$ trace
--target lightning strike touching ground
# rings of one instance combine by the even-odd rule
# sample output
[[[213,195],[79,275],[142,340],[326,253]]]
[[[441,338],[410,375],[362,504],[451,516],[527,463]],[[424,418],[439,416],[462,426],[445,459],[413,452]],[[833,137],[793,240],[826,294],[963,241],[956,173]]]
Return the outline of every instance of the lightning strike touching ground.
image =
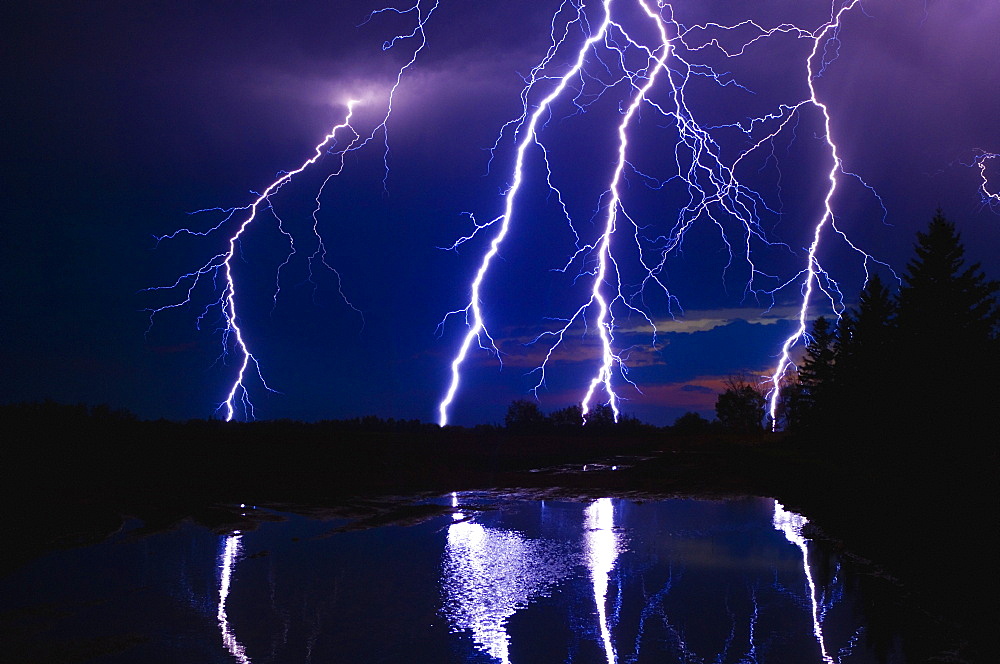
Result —
[[[823,209],[814,229],[813,240],[808,249],[806,266],[801,284],[802,296],[797,328],[782,344],[778,362],[770,379],[769,407],[768,411],[772,428],[778,427],[778,407],[781,390],[781,382],[785,375],[794,365],[791,356],[791,349],[802,340],[806,332],[807,320],[814,289],[823,287],[819,280],[827,275],[819,263],[818,256],[823,233],[828,226],[835,226],[835,217],[832,201],[844,172],[837,146],[832,136],[830,112],[827,106],[819,100],[815,87],[816,78],[827,64],[825,59],[826,53],[820,49],[831,41],[836,42],[843,15],[859,4],[860,0],[853,0],[838,11],[829,23],[821,27],[815,34],[813,49],[806,61],[810,96],[809,102],[821,110],[825,132],[824,137],[829,149],[832,164],[828,175],[829,187],[823,202]],[[841,297],[834,283],[825,293],[833,299],[834,311],[839,315],[843,308],[839,303]]]
[[[609,269],[614,270],[611,248],[611,238],[615,231],[621,197],[619,191],[625,166],[628,143],[627,129],[663,68],[670,49],[665,29],[659,18],[643,0],[638,1],[644,12],[654,23],[660,36],[659,56],[649,64],[649,70],[643,73],[647,81],[635,94],[618,128],[618,158],[610,187],[611,196],[607,206],[607,218],[598,249],[598,268],[594,276],[591,302],[596,302],[598,306],[597,324],[602,346],[602,361],[598,373],[592,380],[582,402],[582,413],[585,421],[590,410],[595,390],[599,385],[606,394],[616,423],[620,414],[611,378],[615,365],[623,366],[622,360],[612,346],[614,338],[614,320],[610,307],[610,302],[603,297],[602,287],[608,280]],[[622,296],[619,282],[617,292],[612,296],[611,303]]]
[[[480,292],[484,280],[492,262],[509,230],[517,195],[524,178],[523,170],[526,152],[530,146],[538,141],[536,131],[543,117],[547,115],[551,103],[568,87],[570,82],[583,68],[585,57],[591,47],[603,38],[611,23],[609,6],[612,0],[604,0],[604,16],[599,28],[590,36],[578,50],[574,65],[559,79],[559,83],[538,105],[535,111],[528,116],[522,116],[522,123],[518,132],[521,136],[517,151],[512,184],[506,195],[504,214],[492,223],[499,222],[499,230],[493,238],[471,285],[471,296],[468,305],[460,312],[452,312],[448,314],[465,313],[468,329],[457,353],[451,364],[451,383],[439,406],[439,424],[444,427],[448,422],[448,409],[455,397],[459,385],[461,367],[474,340],[479,342],[480,347],[484,347],[483,336],[493,352],[498,352],[485,326],[481,307]],[[531,74],[535,77],[551,57],[552,52],[558,50],[560,43],[555,43],[546,58]],[[522,98],[525,99],[538,78],[533,78]]]
[[[571,362],[586,368],[586,378],[571,389],[585,422],[603,412],[618,421],[623,403],[643,389],[632,368],[672,361],[661,337],[683,321],[682,297],[712,280],[727,297],[734,288],[740,307],[755,308],[788,327],[770,369],[757,367],[769,389],[766,411],[777,428],[782,383],[794,369],[810,321],[820,307],[838,316],[846,307],[839,274],[846,256],[857,273],[891,269],[851,239],[859,205],[887,210],[877,192],[845,163],[852,155],[837,142],[836,92],[820,83],[840,54],[846,17],[864,20],[861,0],[830,0],[826,7],[804,9],[793,19],[704,20],[684,18],[700,8],[661,0],[564,0],[555,3],[539,55],[523,78],[515,110],[501,123],[486,164],[489,175],[500,169],[506,177],[488,214],[462,213],[471,223],[446,249],[476,252],[457,305],[440,305],[439,337],[456,336],[436,414],[440,426],[450,424],[477,354],[503,369],[510,344],[524,348],[527,388],[538,398]],[[302,250],[314,289],[314,267],[332,272],[342,301],[360,315],[328,257],[322,219],[336,209],[326,185],[347,167],[346,157],[374,143],[381,149],[382,193],[389,198],[389,123],[394,111],[407,112],[411,97],[395,93],[412,84],[424,100],[452,105],[426,84],[427,69],[411,73],[429,41],[425,29],[441,6],[440,1],[416,0],[404,8],[388,7],[370,13],[362,25],[379,18],[406,23],[407,28],[382,43],[382,51],[408,49],[383,91],[364,103],[381,107],[369,131],[354,116],[356,102],[348,103],[346,114],[296,170],[284,172],[243,208],[219,209],[224,218],[206,231],[183,229],[157,239],[228,234],[225,248],[169,285],[148,289],[178,294],[174,301],[150,310],[150,320],[167,310],[195,305],[196,293],[210,289],[213,296],[197,318],[198,326],[218,311],[224,363],[236,369],[219,411],[227,420],[255,415],[248,383],[257,381],[270,391],[239,314],[246,292],[234,269],[244,238],[261,215],[272,214],[289,252],[276,271],[273,301],[278,302],[285,268]],[[501,273],[508,256],[530,243],[538,244],[553,257],[546,276],[565,291],[544,310],[542,322],[507,324],[501,315],[519,306],[519,293],[511,293]],[[285,184],[322,160],[334,163],[316,192],[308,236],[300,239],[279,217],[272,199]],[[980,149],[973,158],[984,206],[1000,208],[994,169],[998,155]],[[713,263],[684,278],[686,246],[713,243]],[[730,113],[724,104],[733,96],[747,111]],[[451,126],[442,131],[449,142],[461,136]],[[451,282],[432,282],[445,296]],[[786,211],[786,194],[796,202]]]
[[[767,28],[750,21],[728,26],[715,23],[686,26],[675,19],[673,5],[661,2],[657,11],[641,0],[635,4],[654,25],[656,39],[646,44],[633,37],[625,0],[603,0],[596,28],[586,18],[587,2],[575,3],[575,13],[557,30],[558,14],[553,18],[552,45],[529,77],[521,96],[525,112],[513,122],[518,142],[514,167],[502,214],[457,242],[456,247],[496,224],[496,229],[470,287],[470,299],[464,308],[448,313],[464,315],[467,330],[452,361],[450,385],[439,405],[439,423],[445,426],[461,380],[461,369],[474,343],[500,357],[500,353],[485,323],[482,298],[483,285],[516,217],[529,151],[537,147],[549,181],[565,211],[562,193],[551,184],[552,171],[542,133],[559,120],[552,117],[560,97],[567,97],[574,114],[584,112],[604,94],[629,95],[617,127],[617,148],[607,189],[599,198],[605,221],[597,239],[581,244],[577,226],[570,222],[578,247],[562,270],[580,262],[580,275],[592,277],[588,298],[562,319],[564,325],[538,334],[533,343],[550,342],[537,371],[536,393],[545,384],[547,364],[575,326],[598,329],[599,365],[580,402],[585,421],[599,392],[617,422],[620,412],[614,377],[638,390],[628,377],[624,350],[615,347],[616,307],[626,315],[636,315],[652,330],[649,345],[655,349],[657,327],[651,315],[639,304],[651,289],[660,290],[672,307],[679,302],[664,281],[667,257],[680,252],[686,234],[697,221],[714,225],[729,257],[725,270],[733,266],[735,241],[726,227],[738,228],[740,258],[749,268],[744,297],[774,302],[778,292],[798,286],[801,292],[797,330],[782,343],[780,358],[771,378],[770,411],[774,420],[782,378],[793,366],[792,349],[802,341],[815,289],[823,291],[838,314],[844,302],[837,284],[821,266],[819,254],[824,234],[832,227],[866,265],[875,259],[856,247],[836,225],[832,202],[841,178],[847,176],[831,133],[829,108],[820,101],[814,82],[837,55],[841,17],[860,4],[853,0],[832,11],[829,20],[811,31],[787,23]],[[814,226],[802,270],[770,287],[758,284],[776,277],[756,268],[753,246],[793,248],[769,238],[760,221],[760,212],[771,210],[762,195],[740,182],[737,172],[752,155],[766,150],[780,134],[794,132],[802,112],[811,107],[822,113],[825,143],[831,163],[822,211]],[[740,84],[706,64],[691,60],[702,51],[712,51],[728,59],[737,58],[759,42],[777,36],[807,40],[811,46],[802,63],[802,76],[809,94],[742,123],[712,127],[699,122],[687,102],[691,80],[709,79],[721,87]],[[680,207],[673,227],[650,238],[643,235],[648,225],[626,213],[621,190],[627,167],[635,179],[657,189],[679,181],[686,190],[689,201]],[[673,125],[675,172],[662,180],[646,175],[628,158],[629,138],[641,108]],[[626,239],[640,270],[636,285],[624,284],[614,241],[622,219],[628,220]],[[724,148],[713,134],[729,130],[744,134],[747,145],[727,162]],[[559,75],[548,72],[558,52],[574,64]],[[579,28],[581,39],[575,46],[569,41],[572,28]],[[661,72],[665,90],[654,97]],[[739,32],[744,38],[733,47],[731,37]],[[610,82],[601,81],[600,72],[611,72]],[[529,114],[530,100],[544,94]],[[642,64],[631,64],[639,54]]]
[[[313,282],[313,266],[318,263],[335,274],[340,296],[348,307],[360,314],[360,310],[344,295],[340,273],[326,262],[327,249],[320,231],[318,218],[323,191],[329,181],[342,173],[347,153],[363,148],[381,135],[384,141],[383,164],[388,178],[388,123],[393,110],[394,96],[406,71],[411,67],[426,44],[425,25],[439,5],[435,0],[427,10],[421,0],[407,10],[389,8],[373,12],[366,21],[381,13],[415,14],[415,25],[409,34],[398,35],[383,44],[383,51],[391,48],[398,42],[415,38],[417,42],[408,61],[398,70],[394,82],[385,94],[386,110],[380,121],[364,138],[351,125],[354,108],[361,101],[352,99],[347,102],[345,120],[333,128],[314,149],[314,154],[294,170],[284,172],[275,180],[248,206],[219,211],[226,213],[224,219],[206,231],[195,231],[185,228],[157,238],[157,242],[184,234],[206,236],[221,231],[241,213],[247,213],[228,240],[228,250],[215,255],[194,271],[181,275],[173,284],[145,289],[149,291],[181,291],[182,299],[160,307],[149,309],[151,326],[157,313],[191,304],[193,294],[203,281],[210,279],[214,287],[221,278],[221,295],[206,306],[197,320],[199,326],[211,309],[218,308],[221,314],[222,361],[232,354],[236,356],[237,371],[224,400],[217,408],[227,422],[233,420],[240,405],[245,419],[254,419],[254,408],[246,382],[250,368],[267,391],[274,391],[265,380],[257,357],[252,353],[238,314],[238,289],[233,267],[242,239],[262,211],[270,211],[277,223],[278,230],[289,242],[289,253],[277,269],[274,299],[276,304],[281,285],[281,272],[296,253],[294,236],[285,230],[282,220],[273,207],[271,197],[294,178],[327,155],[334,156],[335,166],[323,181],[316,195],[311,228],[317,247],[308,259],[309,281]]]
[[[248,212],[228,241],[228,250],[214,256],[195,271],[182,275],[171,285],[152,288],[148,290],[170,290],[179,289],[186,295],[183,300],[150,311],[150,323],[155,315],[167,309],[179,307],[190,303],[192,294],[203,278],[222,279],[222,293],[218,300],[208,306],[199,318],[203,318],[211,306],[219,306],[223,319],[222,335],[223,353],[235,352],[237,356],[237,373],[225,399],[219,407],[226,421],[231,421],[236,413],[237,402],[241,403],[248,417],[253,418],[253,406],[245,383],[248,369],[252,366],[255,373],[266,389],[270,390],[261,373],[257,358],[252,354],[237,315],[237,287],[232,262],[237,255],[241,240],[262,209],[270,209],[272,196],[294,177],[312,165],[336,144],[337,135],[348,129],[353,138],[338,153],[343,167],[343,155],[355,145],[360,136],[349,127],[355,101],[351,100],[347,105],[347,113],[343,123],[336,125],[314,149],[314,155],[294,170],[286,172],[268,186],[249,206],[230,210],[223,221],[204,233],[183,229],[167,236],[171,238],[183,233],[204,235],[219,230],[239,212]],[[320,244],[314,255],[322,259],[323,247],[322,238],[317,235]],[[291,236],[284,232],[278,217],[279,230],[291,240]],[[290,249],[294,254],[294,241]]]

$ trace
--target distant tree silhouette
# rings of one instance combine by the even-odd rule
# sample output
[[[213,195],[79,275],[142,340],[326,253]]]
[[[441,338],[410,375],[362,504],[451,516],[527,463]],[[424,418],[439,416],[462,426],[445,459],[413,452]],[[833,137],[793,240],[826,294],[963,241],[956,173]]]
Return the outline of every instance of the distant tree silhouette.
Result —
[[[753,383],[744,375],[733,375],[726,380],[726,390],[718,396],[715,407],[716,415],[723,428],[737,433],[757,433],[763,431],[764,406],[766,402],[765,395],[757,385]]]
[[[581,406],[577,404],[558,410],[546,417],[534,400],[520,399],[512,402],[508,407],[504,423],[507,430],[521,433],[532,432],[546,432],[555,429],[563,431],[584,427],[587,431],[593,433],[610,429],[637,428],[644,426],[636,417],[621,413],[616,423],[614,413],[609,404],[600,404],[591,409],[585,420]]]
[[[711,427],[711,423],[705,418],[697,412],[689,411],[677,418],[670,429],[675,433],[680,434],[695,434],[707,432]]]
[[[616,425],[614,412],[609,404],[599,404],[590,410],[586,417],[585,423],[587,427],[594,428],[604,428]]]
[[[522,432],[538,430],[546,423],[547,419],[535,401],[526,399],[519,399],[512,402],[508,407],[505,419],[505,425],[508,430]]]
[[[574,404],[564,408],[553,412],[549,415],[549,419],[552,425],[560,429],[568,428],[581,427],[583,423],[582,407],[578,404]]]

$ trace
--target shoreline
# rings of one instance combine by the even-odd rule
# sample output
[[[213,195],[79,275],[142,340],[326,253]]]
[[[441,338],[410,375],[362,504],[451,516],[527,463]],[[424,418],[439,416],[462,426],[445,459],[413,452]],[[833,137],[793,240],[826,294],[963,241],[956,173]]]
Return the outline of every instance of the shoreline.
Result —
[[[891,578],[907,592],[909,606],[901,609],[945,635],[941,645],[931,645],[937,661],[973,662],[990,650],[997,619],[996,609],[984,613],[998,586],[989,543],[997,510],[990,466],[965,466],[949,476],[928,461],[905,468],[875,465],[817,454],[803,441],[778,437],[744,438],[714,434],[687,438],[648,431],[557,434],[513,434],[497,430],[422,429],[406,431],[341,430],[291,423],[228,426],[220,423],[129,423],[112,426],[93,424],[90,429],[36,431],[7,447],[7,508],[13,522],[12,559],[0,573],[7,574],[48,550],[97,542],[119,532],[130,517],[143,522],[138,534],[171,529],[183,521],[193,521],[217,532],[254,525],[239,521],[240,503],[320,518],[334,514],[381,522],[394,519],[393,509],[404,508],[401,518],[420,518],[420,510],[406,512],[414,497],[480,490],[517,492],[526,496],[572,499],[618,497],[636,500],[676,497],[716,499],[753,496],[772,498],[809,519],[814,535],[857,560],[868,575]],[[102,443],[85,445],[97,434]]]

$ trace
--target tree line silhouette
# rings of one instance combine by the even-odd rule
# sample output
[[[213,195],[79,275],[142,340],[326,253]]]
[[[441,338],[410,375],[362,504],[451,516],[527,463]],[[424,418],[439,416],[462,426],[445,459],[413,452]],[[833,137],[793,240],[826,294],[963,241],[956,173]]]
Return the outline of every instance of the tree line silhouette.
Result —
[[[907,437],[959,432],[975,438],[996,428],[991,424],[997,393],[996,382],[1000,365],[1000,282],[987,279],[979,263],[967,264],[961,237],[939,209],[924,232],[918,232],[913,257],[900,277],[900,288],[895,295],[876,273],[871,274],[855,305],[833,320],[821,316],[813,323],[798,371],[786,377],[779,406],[778,427],[820,442],[835,436],[845,449],[877,439],[880,450],[893,453],[910,444]],[[719,425],[726,430],[743,433],[763,432],[765,395],[760,385],[744,375],[730,377],[715,406]],[[954,445],[978,445],[974,440],[957,439]]]
[[[997,299],[1000,283],[986,278],[979,263],[967,264],[964,247],[954,225],[938,210],[925,232],[918,232],[914,257],[908,263],[895,296],[876,274],[871,275],[855,306],[833,321],[821,316],[813,324],[804,356],[795,379],[785,388],[782,409],[785,427],[791,431],[803,431],[820,438],[861,432],[887,450],[914,445],[909,436],[948,432],[979,436],[993,430],[997,373],[1000,368],[1000,312]],[[949,445],[977,444],[957,437]]]
[[[786,378],[779,409],[777,427],[814,441],[838,436],[843,447],[882,435],[890,439],[878,443],[885,451],[908,444],[902,438],[946,431],[974,436],[992,429],[1000,362],[1000,282],[987,279],[978,263],[967,264],[964,247],[955,226],[938,211],[924,232],[918,232],[913,258],[907,265],[896,294],[873,272],[854,306],[833,320],[821,316],[813,323],[798,371]],[[606,433],[649,433],[658,428],[679,435],[719,433],[757,434],[765,430],[765,393],[749,374],[731,375],[715,404],[716,421],[710,422],[695,411],[684,414],[670,427],[653,427],[625,414],[616,421],[609,405],[598,405],[585,419],[578,404],[545,414],[534,400],[518,399],[509,405],[502,425],[479,425],[472,431],[492,435],[504,431],[515,434]],[[128,412],[104,406],[63,405],[45,402],[0,406],[0,420],[48,429],[95,425],[136,426],[138,418]],[[433,438],[436,427],[416,420],[397,420],[368,417],[309,424],[282,420],[239,427],[243,436],[255,436],[272,427],[307,428],[312,434],[354,431],[410,433]],[[187,428],[214,427],[221,423],[192,421]]]
[[[467,428],[371,417],[308,423],[285,420],[245,423],[199,420],[185,422],[143,421],[128,412],[108,407],[44,403],[0,405],[0,424],[11,466],[4,487],[12,511],[15,552],[27,561],[59,538],[79,542],[80,533],[120,533],[124,514],[141,517],[147,524],[172,524],[188,518],[223,528],[231,515],[218,507],[252,500],[258,504],[335,505],[340,497],[452,491],[488,487],[566,487],[576,491],[676,493],[781,496],[859,555],[883,564],[898,578],[913,585],[929,607],[957,622],[976,648],[992,653],[996,622],[995,548],[988,539],[972,537],[996,521],[996,378],[1000,373],[1000,283],[987,279],[978,264],[967,264],[960,236],[939,211],[918,238],[896,294],[874,274],[853,307],[836,320],[816,319],[798,371],[783,391],[780,418],[788,436],[747,436],[764,430],[764,397],[753,376],[732,376],[716,404],[715,423],[692,411],[678,418],[672,427],[652,427],[626,415],[616,423],[609,406],[591,411],[585,424],[578,404],[545,415],[533,399],[511,402],[502,424]],[[649,456],[637,465],[571,474],[560,469],[609,459],[610,454]]]

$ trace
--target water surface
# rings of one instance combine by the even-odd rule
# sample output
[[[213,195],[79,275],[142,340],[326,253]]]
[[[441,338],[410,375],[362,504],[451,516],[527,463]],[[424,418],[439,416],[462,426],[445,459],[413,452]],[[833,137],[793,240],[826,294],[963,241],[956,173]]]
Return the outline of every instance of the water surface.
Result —
[[[320,520],[292,515],[250,531],[217,535],[192,524],[171,532],[139,537],[126,533],[100,545],[49,554],[0,582],[10,651],[24,661],[165,662],[355,662],[527,664],[641,662],[765,663],[854,662],[860,664],[879,661],[867,645],[864,600],[845,578],[839,560],[802,536],[805,519],[766,499],[707,501],[680,499],[640,503],[608,498],[583,502],[536,501],[485,493],[465,493],[436,499],[444,512],[415,525],[349,530],[347,520]]]

